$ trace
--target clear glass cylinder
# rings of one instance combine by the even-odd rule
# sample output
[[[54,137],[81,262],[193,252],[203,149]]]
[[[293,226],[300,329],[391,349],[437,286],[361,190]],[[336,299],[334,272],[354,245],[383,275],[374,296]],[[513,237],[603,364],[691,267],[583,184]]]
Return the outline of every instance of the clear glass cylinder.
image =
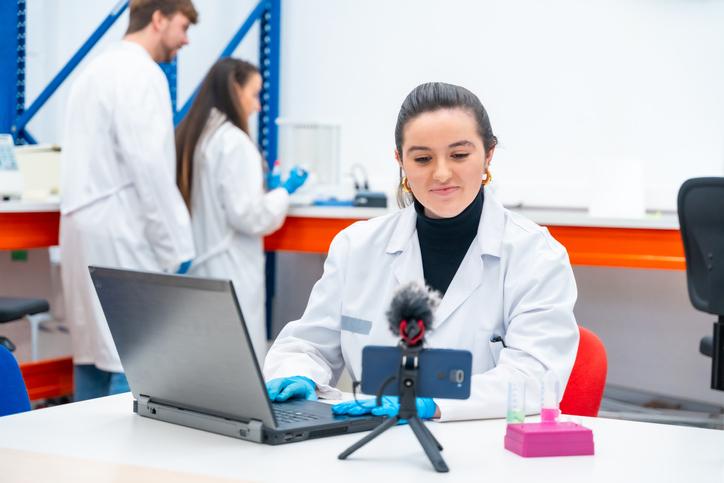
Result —
[[[552,370],[548,370],[544,375],[541,384],[541,422],[553,422],[557,421],[559,414],[560,386],[557,375]]]
[[[508,398],[506,419],[507,423],[523,423],[525,419],[525,381],[523,377],[519,375],[513,375],[508,383]]]

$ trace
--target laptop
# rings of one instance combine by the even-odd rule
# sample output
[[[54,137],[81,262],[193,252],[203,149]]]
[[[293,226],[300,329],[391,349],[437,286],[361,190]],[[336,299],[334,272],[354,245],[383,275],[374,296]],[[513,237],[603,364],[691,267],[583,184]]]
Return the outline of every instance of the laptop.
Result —
[[[91,277],[126,374],[134,398],[133,411],[142,416],[260,443],[279,444],[373,429],[382,422],[381,418],[369,415],[355,417],[333,415],[329,404],[316,401],[296,400],[280,403],[270,403],[265,386],[231,281],[96,267],[89,267]]]

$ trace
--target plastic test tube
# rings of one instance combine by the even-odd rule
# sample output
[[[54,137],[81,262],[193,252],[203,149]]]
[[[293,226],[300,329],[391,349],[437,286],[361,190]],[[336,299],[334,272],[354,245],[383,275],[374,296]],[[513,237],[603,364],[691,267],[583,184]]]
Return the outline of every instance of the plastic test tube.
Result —
[[[558,379],[556,375],[553,371],[549,370],[544,375],[541,386],[541,421],[544,423],[554,423],[557,421],[560,414],[559,405],[559,395],[560,391]]]
[[[508,386],[508,393],[507,412],[506,419],[507,423],[523,423],[525,418],[525,381],[523,377],[519,375],[513,375],[509,381]]]

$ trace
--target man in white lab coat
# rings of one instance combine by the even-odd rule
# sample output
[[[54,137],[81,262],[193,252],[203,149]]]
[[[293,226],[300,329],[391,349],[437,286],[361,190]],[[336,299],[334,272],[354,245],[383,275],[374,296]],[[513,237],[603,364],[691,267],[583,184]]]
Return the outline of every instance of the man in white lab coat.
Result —
[[[188,41],[186,32],[191,23],[197,23],[197,13],[191,0],[131,0],[129,26],[124,39],[90,61],[73,83],[67,107],[61,166],[61,223],[62,273],[67,318],[71,329],[75,370],[75,398],[79,400],[127,391],[128,387],[116,349],[89,276],[88,265],[99,265],[151,271],[175,271],[195,255],[188,212],[175,184],[174,128],[167,80],[157,63],[170,61]]]

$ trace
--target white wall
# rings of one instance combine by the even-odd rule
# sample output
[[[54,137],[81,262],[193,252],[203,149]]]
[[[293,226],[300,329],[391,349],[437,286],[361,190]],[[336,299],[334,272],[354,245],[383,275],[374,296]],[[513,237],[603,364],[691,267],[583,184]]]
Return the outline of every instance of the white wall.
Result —
[[[513,0],[365,0],[283,0],[281,115],[293,119],[339,121],[342,126],[341,154],[345,171],[353,162],[367,165],[375,188],[388,190],[395,182],[393,130],[399,105],[409,90],[423,81],[440,80],[466,85],[481,97],[491,116],[493,127],[501,141],[493,166],[499,192],[506,202],[551,206],[586,206],[597,185],[617,182],[597,173],[618,162],[640,161],[644,171],[645,197],[648,208],[675,209],[675,194],[682,180],[696,175],[724,175],[724,2],[681,0]],[[29,0],[28,5],[28,97],[30,101],[115,4],[117,0]],[[196,0],[202,21],[191,30],[191,45],[180,52],[179,98],[182,103],[253,6],[254,0]],[[60,141],[65,87],[30,126],[38,140]],[[257,59],[257,30],[253,31],[236,55]],[[126,24],[124,16],[104,42],[121,37]]]
[[[409,90],[423,81],[440,80],[465,85],[478,94],[488,109],[501,144],[492,167],[507,201],[556,206],[587,206],[592,184],[616,182],[610,179],[592,180],[595,163],[634,158],[643,162],[648,207],[673,209],[676,191],[682,180],[695,175],[724,174],[724,2],[678,0],[574,0],[402,1],[315,0],[285,2],[282,112],[290,117],[333,118],[343,124],[342,156],[345,163],[360,162],[374,168],[376,185],[383,186],[396,176],[392,154],[394,124],[400,103]]]

